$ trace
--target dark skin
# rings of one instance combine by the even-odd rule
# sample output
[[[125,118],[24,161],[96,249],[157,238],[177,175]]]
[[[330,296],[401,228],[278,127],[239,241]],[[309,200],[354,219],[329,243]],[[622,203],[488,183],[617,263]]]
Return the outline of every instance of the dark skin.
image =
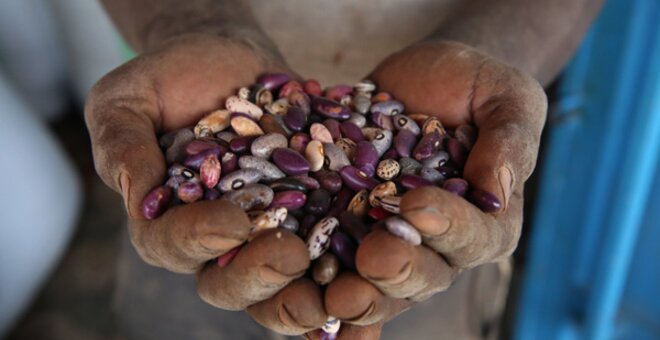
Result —
[[[165,161],[157,143],[157,134],[189,125],[218,106],[239,87],[253,82],[260,73],[276,71],[291,72],[275,46],[258,25],[247,2],[200,0],[193,1],[117,0],[103,3],[125,38],[140,56],[108,74],[92,89],[85,110],[93,145],[96,168],[104,182],[124,196],[132,241],[145,262],[177,272],[196,273],[200,297],[216,307],[233,310],[245,309],[257,322],[280,333],[316,335],[329,313],[345,321],[339,339],[377,339],[383,323],[422,300],[449,287],[459,271],[507,257],[514,251],[521,232],[524,183],[534,169],[547,106],[542,86],[554,78],[575,49],[602,1],[496,1],[478,0],[464,1],[434,35],[385,59],[368,77],[406,104],[407,111],[436,115],[450,128],[462,123],[471,123],[479,127],[479,137],[466,165],[465,178],[475,187],[494,193],[503,204],[500,212],[485,214],[461,198],[435,188],[420,188],[404,195],[401,214],[423,234],[424,245],[414,247],[384,232],[374,232],[366,237],[357,251],[358,274],[344,273],[329,285],[323,297],[315,284],[302,276],[309,265],[303,241],[283,230],[264,233],[244,247],[230,265],[223,268],[204,264],[246,240],[250,222],[241,210],[224,201],[202,202],[176,207],[153,221],[145,220],[139,209],[143,196],[165,178]]]

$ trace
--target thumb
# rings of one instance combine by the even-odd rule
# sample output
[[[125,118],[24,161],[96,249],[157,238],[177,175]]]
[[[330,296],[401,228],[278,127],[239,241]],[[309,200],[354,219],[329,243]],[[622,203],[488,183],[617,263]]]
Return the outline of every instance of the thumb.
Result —
[[[361,326],[343,323],[338,333],[334,334],[321,334],[321,330],[315,330],[304,335],[304,338],[311,340],[330,340],[334,339],[339,340],[351,340],[355,339],[366,340],[375,340],[379,339],[382,331],[383,324],[382,322],[366,326]]]

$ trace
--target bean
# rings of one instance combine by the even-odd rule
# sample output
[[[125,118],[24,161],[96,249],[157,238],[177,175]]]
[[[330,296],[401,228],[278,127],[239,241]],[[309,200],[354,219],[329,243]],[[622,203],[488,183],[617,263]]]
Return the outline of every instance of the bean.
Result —
[[[451,138],[447,140],[446,147],[452,161],[460,168],[461,168],[465,165],[469,151],[465,146],[456,139]]]
[[[332,100],[339,102],[341,98],[347,95],[350,95],[353,91],[353,87],[348,85],[342,85],[337,85],[327,88],[325,92],[325,97]]]
[[[320,285],[326,285],[333,281],[339,272],[339,261],[335,255],[331,253],[327,252],[315,260],[312,270],[312,277],[315,282]]]
[[[173,139],[172,144],[167,148],[166,153],[166,162],[171,163],[182,161],[186,156],[185,149],[188,144],[195,139],[194,133],[189,129],[180,129],[176,134]]]
[[[367,215],[375,221],[380,221],[385,219],[393,215],[394,214],[390,212],[381,207],[375,207],[368,210]]]
[[[282,178],[271,182],[268,186],[275,192],[282,191],[295,190],[304,192],[308,190],[303,183],[298,179],[290,177],[285,177],[287,178]]]
[[[222,154],[228,150],[223,146],[213,141],[207,140],[203,140],[197,139],[199,140],[194,140],[187,144],[185,148],[185,151],[188,156],[196,155],[203,152],[207,151],[211,149],[215,149],[214,154],[218,155]]]
[[[221,173],[221,165],[216,155],[211,154],[206,157],[203,161],[200,167],[200,177],[202,182],[206,188],[214,188],[218,183]]]
[[[281,98],[264,107],[266,110],[268,112],[275,116],[283,116],[288,110],[291,105],[288,100],[287,98]]]
[[[431,182],[436,183],[440,183],[444,181],[445,179],[441,172],[433,168],[423,167],[419,172],[419,176]]]
[[[300,133],[295,133],[291,138],[289,142],[289,147],[295,151],[301,154],[305,152],[307,145],[311,140],[310,136],[309,135],[305,133],[299,132]]]
[[[209,189],[205,190],[203,198],[205,200],[214,200],[219,199],[221,195],[220,191],[214,188]]]
[[[385,210],[394,214],[399,214],[400,212],[401,197],[397,196],[389,196],[381,198],[380,203],[380,207],[381,207]]]
[[[396,216],[392,216],[385,220],[386,229],[392,234],[398,237],[414,246],[417,246],[421,244],[422,240],[420,233],[409,223],[403,219]]]
[[[217,139],[224,141],[227,143],[230,143],[233,139],[237,137],[237,136],[234,132],[230,131],[222,131],[216,134],[216,136]]]
[[[286,148],[278,148],[273,151],[272,155],[272,159],[275,164],[284,172],[289,175],[301,175],[307,173],[310,169],[310,165],[308,161],[299,153],[293,150]]]
[[[457,177],[460,175],[459,170],[454,167],[454,166],[450,164],[446,164],[446,165],[438,167],[437,170],[446,178],[452,178]]]
[[[377,113],[382,113],[388,116],[393,116],[404,112],[404,107],[402,103],[398,101],[394,100],[386,100],[388,101],[383,101],[375,103],[371,106],[370,110],[372,114]]]
[[[332,198],[330,193],[324,189],[318,189],[311,192],[308,197],[306,203],[305,208],[308,213],[317,215],[318,216],[322,216],[326,214],[330,208]]]
[[[356,215],[349,211],[343,211],[339,214],[339,218],[341,230],[345,232],[356,240],[360,241],[369,233],[369,229],[363,221],[361,217],[356,216]],[[366,216],[366,209],[365,214]]]
[[[488,213],[497,211],[501,208],[501,204],[498,198],[494,195],[488,192],[478,189],[473,189],[469,191],[467,196],[468,200],[479,208],[483,211]]]
[[[318,181],[314,178],[310,177],[306,175],[300,175],[296,176],[290,177],[299,181],[304,185],[307,190],[312,190],[319,189],[320,185]]]
[[[272,133],[279,134],[284,136],[288,136],[290,132],[284,125],[283,121],[280,116],[276,116],[272,114],[268,113],[262,116],[259,121],[259,125],[266,134],[270,134]]]
[[[273,208],[283,207],[289,210],[294,210],[302,207],[306,204],[307,196],[303,192],[299,191],[281,191],[276,193],[275,193],[272,201],[270,207]]]
[[[477,131],[475,127],[471,125],[467,124],[460,124],[454,132],[455,137],[466,149],[471,150],[475,143],[477,138]]]
[[[344,183],[350,188],[355,191],[359,191],[363,189],[372,189],[380,183],[377,180],[370,177],[366,174],[360,170],[352,166],[346,166],[340,170],[340,174]]]
[[[303,88],[301,84],[297,81],[295,80],[291,80],[283,84],[283,85],[280,89],[278,95],[279,98],[286,98],[290,95],[292,91],[297,90],[302,90]]]
[[[288,141],[284,135],[277,133],[269,133],[262,136],[257,137],[252,143],[250,147],[251,154],[254,156],[261,157],[266,159],[270,158],[273,151],[277,148],[286,148],[288,145]]]
[[[346,138],[339,138],[334,144],[344,153],[349,160],[354,158],[357,145],[355,142],[350,139]]]
[[[364,93],[357,93],[353,98],[353,105],[356,111],[361,114],[363,115],[370,111],[371,104],[371,100],[370,96]]]
[[[445,151],[440,150],[436,152],[429,157],[425,159],[422,161],[422,165],[427,168],[437,169],[437,168],[446,164],[446,163],[449,159],[449,154]]]
[[[272,92],[268,89],[258,84],[254,84],[251,88],[249,95],[248,100],[253,103],[260,107],[269,104],[273,102],[273,96]]]
[[[288,213],[286,217],[284,220],[280,225],[279,227],[290,231],[293,233],[297,233],[299,229],[299,221],[293,215],[289,214]]]
[[[276,90],[289,81],[290,79],[289,75],[285,73],[267,73],[257,78],[257,83],[261,85],[265,88],[269,90]]]
[[[346,210],[353,196],[353,192],[350,189],[342,187],[342,188],[336,195],[332,202],[331,207],[327,215],[333,217],[337,217],[342,211]]]
[[[440,137],[444,138],[447,134],[443,126],[439,120],[435,117],[429,117],[424,123],[422,127],[422,134],[427,135],[425,134],[435,133],[439,134]]]
[[[411,132],[416,136],[420,134],[421,130],[417,123],[410,118],[406,116],[401,114],[397,114],[392,118],[394,126],[398,131],[407,130]]]
[[[387,159],[380,161],[377,167],[376,172],[377,176],[382,179],[388,181],[396,177],[399,173],[401,168],[398,162],[392,159]]]
[[[221,148],[212,148],[203,151],[197,154],[186,157],[183,163],[186,167],[193,170],[198,171],[202,165],[203,161],[210,156],[218,158],[222,156],[226,151],[223,152]]]
[[[422,164],[415,160],[411,158],[407,157],[402,157],[404,158],[399,159],[400,171],[401,174],[416,174],[423,168]]]
[[[444,189],[459,196],[465,197],[469,187],[468,182],[463,179],[459,178],[453,178],[446,180],[443,184],[443,189]]]
[[[420,187],[433,185],[433,183],[419,176],[414,175],[410,174],[404,174],[399,177],[399,181],[400,185],[409,190],[411,190]]]
[[[319,336],[319,340],[336,340],[338,335],[338,331],[337,333],[328,333],[322,330],[320,330]]]
[[[303,89],[307,94],[317,96],[321,96],[322,94],[322,90],[320,85],[319,82],[313,79],[308,79],[310,80],[306,80],[303,84]]]
[[[283,120],[285,124],[290,130],[299,132],[304,129],[307,123],[307,116],[305,112],[301,108],[293,106],[288,109],[287,113],[284,117]]]
[[[389,196],[393,196],[397,194],[397,189],[395,183],[391,181],[387,181],[380,184],[373,188],[374,189],[370,192],[368,200],[370,205],[373,207],[377,207],[381,206],[381,199]]]
[[[166,182],[165,185],[169,187],[173,190],[177,190],[180,184],[185,182],[187,181],[183,176],[179,175],[174,175],[176,176],[170,176]]]
[[[341,137],[340,127],[340,123],[335,119],[327,119],[322,122],[322,123],[328,130],[333,140],[335,140]]]
[[[317,140],[311,140],[307,145],[305,152],[305,157],[310,165],[310,171],[314,172],[319,171],[322,167],[324,163],[325,159],[324,154],[324,150],[323,146],[321,142]]]
[[[263,158],[249,155],[239,157],[238,164],[241,169],[255,169],[260,171],[263,175],[262,179],[266,181],[271,181],[283,178],[286,176],[276,165],[270,162]]]
[[[194,128],[194,133],[197,138],[203,137],[207,137],[211,136],[216,133],[224,130],[229,127],[230,123],[230,118],[231,112],[228,110],[216,110],[207,115],[198,122]]]
[[[311,174],[318,180],[320,187],[326,190],[332,194],[338,193],[342,188],[343,183],[341,177],[338,172],[323,169],[319,171]]]
[[[312,230],[316,224],[319,220],[320,219],[316,216],[311,214],[306,214],[300,221],[300,227],[298,233],[299,236],[304,239],[307,239],[308,235],[310,235]]]
[[[355,92],[360,93],[370,93],[376,90],[376,86],[374,82],[370,80],[361,80],[361,81],[355,84],[354,87]]]
[[[392,117],[385,114],[386,113],[378,112],[372,112],[371,116],[371,120],[374,125],[380,128],[387,130],[393,130],[394,128],[392,120]]]
[[[258,136],[241,136],[233,139],[229,144],[229,148],[233,153],[238,154],[246,154],[251,149],[251,145]]]
[[[334,217],[326,217],[315,224],[311,231],[307,240],[307,244],[310,255],[310,259],[314,260],[321,256],[330,246],[330,236],[334,231],[338,225],[338,220]]]
[[[384,153],[381,158],[384,159],[390,159],[397,160],[399,157],[398,153],[395,148],[391,148]]]
[[[435,154],[437,150],[441,147],[441,138],[439,134],[435,133],[431,133],[423,136],[421,140],[417,144],[413,150],[412,154],[415,159],[419,161],[423,161],[429,158]]]
[[[310,134],[312,139],[315,140],[319,141],[322,143],[332,143],[333,141],[333,137],[330,132],[328,128],[323,124],[321,123],[313,123],[310,128]]]
[[[337,334],[339,331],[341,323],[338,319],[332,316],[329,316],[328,319],[321,329],[324,332],[330,334]]]
[[[222,155],[221,164],[222,173],[226,175],[233,172],[238,169],[238,158],[235,154],[231,152],[227,152],[223,157]]]
[[[355,151],[354,166],[365,173],[370,177],[374,176],[378,162],[379,158],[378,152],[375,147],[371,142],[366,141],[362,141],[357,144]]]
[[[261,231],[278,227],[282,223],[283,223],[287,216],[287,209],[283,207],[279,207],[277,208],[271,208],[264,211],[258,211],[248,212],[248,216],[252,224],[252,228],[251,229],[248,237],[248,241],[251,241]]]
[[[394,138],[394,146],[397,152],[400,157],[410,157],[412,150],[416,143],[416,136],[411,132],[407,130],[400,130]]]
[[[256,136],[263,135],[264,132],[258,124],[252,119],[241,115],[237,115],[233,114],[230,122],[231,126],[236,133],[240,136]],[[261,116],[258,117],[261,118]]]
[[[345,121],[340,124],[340,129],[342,136],[350,139],[357,143],[361,142],[365,139],[360,127],[349,121]]]
[[[264,173],[259,170],[255,169],[241,169],[233,172],[222,177],[219,182],[217,186],[220,191],[224,193],[229,191],[236,190],[240,189],[247,185],[256,183],[264,177]]]
[[[261,108],[245,99],[235,96],[231,96],[226,99],[225,105],[226,109],[233,113],[237,112],[244,113],[248,115],[255,120],[259,120],[263,114],[263,112]],[[241,134],[237,131],[236,132],[240,134]]]
[[[383,156],[388,149],[392,146],[393,134],[391,130],[381,130],[375,134],[374,138],[370,139],[371,143],[373,144],[377,151],[379,156]]]
[[[311,100],[311,105],[312,111],[324,117],[329,118],[344,120],[350,118],[350,111],[339,103],[335,101],[321,97],[314,96]]]
[[[167,208],[172,198],[172,189],[166,185],[162,185],[157,187],[147,194],[144,199],[142,203],[142,212],[145,218],[151,220],[156,218],[160,216]]]
[[[359,128],[362,128],[366,126],[367,120],[365,116],[364,115],[357,112],[352,112],[349,119],[346,121],[355,125]]]
[[[335,171],[339,171],[344,167],[350,165],[350,161],[344,152],[332,143],[324,143],[323,146],[324,147],[325,163],[324,165],[330,170]]]
[[[254,210],[254,209],[261,210],[266,209],[271,203],[275,194],[269,187],[262,184],[250,184],[238,190],[229,191],[223,195],[223,198],[235,204],[245,211]]]
[[[391,94],[390,94],[386,92],[379,92],[372,96],[372,101],[373,103],[377,103],[381,102],[390,101],[392,98]]]
[[[331,235],[330,246],[331,251],[335,254],[340,261],[343,267],[351,270],[355,270],[355,255],[357,250],[357,246],[350,236],[340,231],[336,231]]]
[[[177,190],[177,197],[185,203],[191,203],[201,199],[204,193],[203,189],[200,183],[188,181],[180,184]]]
[[[365,217],[369,208],[368,199],[369,195],[369,191],[365,189],[358,191],[352,199],[349,204],[347,210],[356,216],[361,217]]]

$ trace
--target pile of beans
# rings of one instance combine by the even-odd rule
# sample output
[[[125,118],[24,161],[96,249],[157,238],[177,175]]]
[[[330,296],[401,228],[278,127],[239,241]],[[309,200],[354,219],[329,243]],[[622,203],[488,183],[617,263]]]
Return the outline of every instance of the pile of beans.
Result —
[[[423,114],[404,113],[404,105],[385,92],[377,92],[374,82],[364,80],[354,86],[340,85],[323,90],[316,80],[297,82],[284,73],[262,75],[253,86],[240,88],[237,95],[227,98],[224,108],[210,113],[199,121],[196,126],[171,132],[162,136],[160,142],[169,165],[167,182],[148,193],[143,202],[143,215],[149,219],[158,218],[169,206],[201,200],[225,199],[245,210],[253,225],[250,239],[263,230],[271,228],[284,228],[306,240],[312,261],[311,276],[319,285],[326,285],[334,279],[340,270],[355,270],[355,250],[362,238],[374,228],[383,228],[413,245],[421,244],[422,238],[415,228],[398,215],[401,196],[407,191],[418,187],[435,185],[467,199],[486,212],[499,210],[499,202],[492,194],[471,188],[461,176],[468,154],[476,139],[477,131],[472,125],[462,125],[451,131],[446,130],[437,118]],[[332,317],[323,329],[323,337],[331,340],[339,329],[339,321]],[[241,248],[237,247],[216,260],[219,266],[226,266]]]

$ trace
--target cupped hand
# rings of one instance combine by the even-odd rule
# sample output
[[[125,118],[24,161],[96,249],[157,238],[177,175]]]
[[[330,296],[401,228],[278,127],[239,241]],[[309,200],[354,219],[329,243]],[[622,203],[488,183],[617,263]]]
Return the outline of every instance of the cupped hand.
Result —
[[[463,176],[471,186],[495,194],[502,206],[495,213],[485,213],[461,197],[435,187],[418,188],[405,194],[401,203],[401,215],[423,235],[423,245],[413,246],[384,231],[375,231],[365,237],[358,248],[356,259],[358,273],[343,273],[328,286],[324,299],[327,313],[354,325],[339,333],[339,339],[349,339],[358,334],[361,339],[378,338],[382,324],[414,304],[448,288],[460,271],[507,257],[515,250],[521,231],[523,216],[523,186],[535,167],[541,133],[545,120],[547,100],[542,87],[531,77],[468,46],[451,42],[424,42],[387,57],[370,76],[383,91],[387,91],[406,105],[406,113],[421,113],[438,117],[447,128],[454,128],[463,123],[472,124],[478,128],[478,137],[464,167]]]
[[[112,71],[96,84],[89,95],[85,109],[86,121],[90,132],[96,169],[105,183],[122,195],[127,211],[131,240],[141,257],[150,264],[178,273],[196,273],[199,296],[212,305],[229,310],[247,310],[258,322],[281,333],[298,334],[321,327],[326,320],[320,289],[310,280],[302,277],[310,262],[305,244],[294,234],[281,229],[264,232],[241,249],[229,265],[220,268],[213,260],[246,241],[250,227],[246,213],[225,200],[203,201],[174,207],[155,220],[146,220],[140,210],[142,200],[151,189],[163,183],[166,173],[166,162],[157,142],[157,134],[191,125],[205,114],[219,108],[227,97],[235,93],[239,87],[253,83],[257,76],[265,72],[288,71],[284,63],[253,47],[213,35],[191,34],[176,37]]]

